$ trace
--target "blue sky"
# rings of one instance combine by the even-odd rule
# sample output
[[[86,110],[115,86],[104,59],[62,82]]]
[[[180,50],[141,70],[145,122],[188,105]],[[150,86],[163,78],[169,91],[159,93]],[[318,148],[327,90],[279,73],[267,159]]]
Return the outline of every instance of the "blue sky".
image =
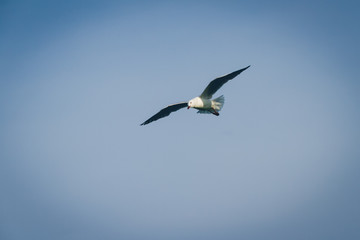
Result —
[[[0,5],[0,183],[0,239],[243,239],[358,239],[360,222],[359,159],[359,55],[359,4],[355,1],[176,1],[3,1]],[[221,88],[215,96],[225,95],[225,105],[219,116],[197,114],[194,110],[182,110],[146,126],[138,125],[166,105],[188,100],[200,94],[212,79],[250,65],[251,67]]]

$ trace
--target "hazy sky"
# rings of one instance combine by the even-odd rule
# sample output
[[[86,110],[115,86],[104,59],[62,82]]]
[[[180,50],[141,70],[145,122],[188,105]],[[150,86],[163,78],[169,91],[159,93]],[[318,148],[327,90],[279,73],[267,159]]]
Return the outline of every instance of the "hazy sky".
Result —
[[[360,176],[359,79],[360,5],[354,1],[66,1],[0,1],[0,240],[38,239],[237,239],[360,239]],[[211,79],[248,66],[252,66],[218,91],[215,96],[225,95],[225,105],[219,116],[196,114],[196,110],[183,110],[145,126],[138,125],[166,105],[188,100],[200,94]]]

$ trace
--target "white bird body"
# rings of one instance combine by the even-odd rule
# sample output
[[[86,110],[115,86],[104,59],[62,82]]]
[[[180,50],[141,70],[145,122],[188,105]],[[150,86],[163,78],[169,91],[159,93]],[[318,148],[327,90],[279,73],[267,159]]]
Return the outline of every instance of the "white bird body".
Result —
[[[188,103],[188,108],[192,108],[191,107],[196,109],[199,110],[198,113],[212,113],[216,115],[216,111],[217,112],[221,110],[224,103],[224,98],[225,97],[221,96],[215,99],[209,99],[198,97],[191,99]]]
[[[249,66],[231,73],[221,77],[219,77],[210,82],[200,96],[194,98],[187,102],[183,102],[171,105],[168,106],[161,110],[156,114],[141,124],[141,125],[145,125],[164,117],[170,115],[170,113],[178,110],[185,107],[190,108],[194,108],[198,110],[198,113],[205,113],[209,114],[210,113],[219,116],[219,112],[222,108],[224,104],[224,95],[214,99],[211,99],[214,93],[219,89],[227,82],[235,77],[245,70],[251,66]]]
[[[212,100],[208,99],[200,98],[201,97],[197,97],[192,99],[188,102],[188,106],[191,107],[198,109],[207,109],[211,108],[212,104]]]

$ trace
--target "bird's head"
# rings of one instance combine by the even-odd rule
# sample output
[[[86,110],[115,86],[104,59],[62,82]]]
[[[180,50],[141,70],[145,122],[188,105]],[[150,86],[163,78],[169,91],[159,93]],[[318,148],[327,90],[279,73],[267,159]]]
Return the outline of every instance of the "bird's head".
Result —
[[[199,97],[195,97],[197,98],[194,98],[188,101],[188,105],[187,109],[192,108],[200,107],[202,106],[201,102],[202,103],[201,99]]]
[[[195,101],[191,100],[187,102],[189,103],[188,104],[187,109],[191,109],[189,108],[194,107],[194,102]]]

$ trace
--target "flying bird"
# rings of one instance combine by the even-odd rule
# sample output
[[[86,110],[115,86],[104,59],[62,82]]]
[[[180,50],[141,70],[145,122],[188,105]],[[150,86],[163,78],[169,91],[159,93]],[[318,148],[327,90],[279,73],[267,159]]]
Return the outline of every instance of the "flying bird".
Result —
[[[182,102],[167,106],[154,115],[140,125],[145,125],[164,117],[168,116],[171,113],[183,108],[187,107],[187,109],[194,108],[198,110],[198,113],[204,113],[213,114],[219,117],[219,112],[222,108],[224,104],[224,97],[223,95],[215,99],[211,99],[213,95],[218,90],[227,82],[235,77],[245,70],[251,66],[249,66],[226,75],[217,78],[210,82],[201,95],[192,99],[187,102]]]

